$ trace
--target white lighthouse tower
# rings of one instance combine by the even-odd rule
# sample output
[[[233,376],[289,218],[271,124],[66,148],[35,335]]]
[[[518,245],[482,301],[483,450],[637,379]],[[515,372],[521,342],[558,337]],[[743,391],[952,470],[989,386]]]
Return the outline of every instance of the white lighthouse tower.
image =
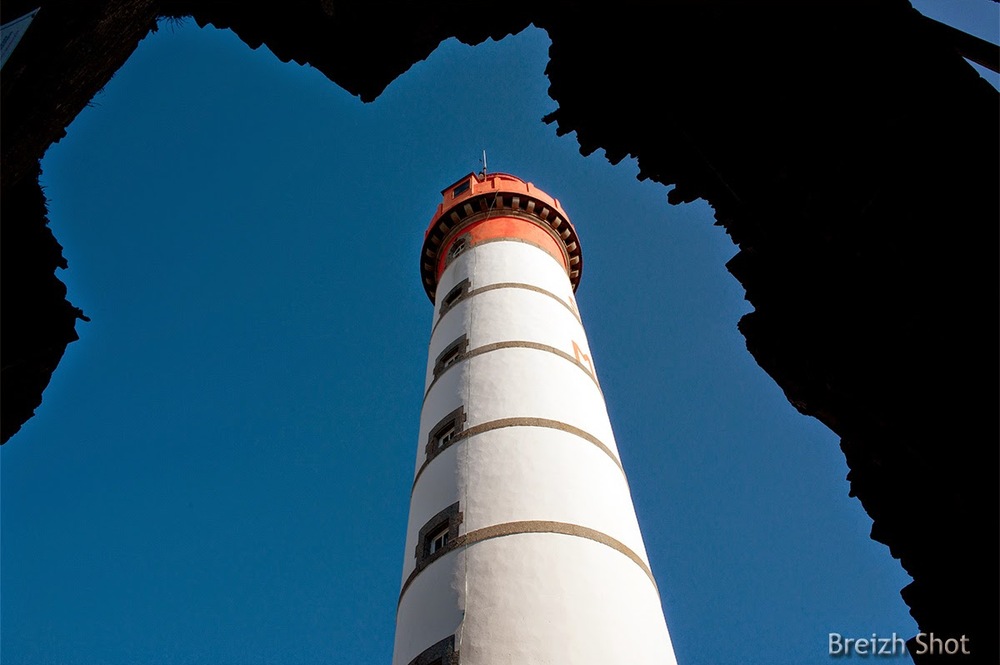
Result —
[[[513,175],[471,173],[446,189],[426,234],[420,263],[424,287],[435,305],[398,608],[393,665],[670,665],[676,662],[591,353],[573,294],[581,276],[582,260],[577,234],[558,201]]]

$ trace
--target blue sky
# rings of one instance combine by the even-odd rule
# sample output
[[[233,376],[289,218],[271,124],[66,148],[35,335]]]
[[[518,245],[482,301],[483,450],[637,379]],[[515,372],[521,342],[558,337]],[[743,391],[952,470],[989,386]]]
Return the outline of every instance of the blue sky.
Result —
[[[536,29],[473,48],[449,41],[366,106],[310,68],[280,63],[265,47],[252,52],[229,32],[187,24],[160,26],[42,162],[52,228],[64,248],[69,299],[90,316],[56,372],[36,416],[0,452],[2,539],[2,659],[4,663],[387,663],[390,658],[431,310],[418,276],[419,245],[442,188],[478,166],[480,150],[488,149],[491,169],[514,173],[559,198],[580,233],[586,265],[578,298],[680,663],[824,663],[828,632],[859,636],[917,631],[898,592],[909,580],[885,547],[869,539],[870,520],[849,492],[836,435],[797,413],[749,355],[735,325],[750,306],[723,264],[737,251],[703,202],[669,207],[663,186],[636,182],[634,162],[611,167],[599,153],[583,159],[573,136],[559,137],[539,119],[557,106],[546,96],[546,34]],[[985,2],[987,20],[995,43],[996,4]]]

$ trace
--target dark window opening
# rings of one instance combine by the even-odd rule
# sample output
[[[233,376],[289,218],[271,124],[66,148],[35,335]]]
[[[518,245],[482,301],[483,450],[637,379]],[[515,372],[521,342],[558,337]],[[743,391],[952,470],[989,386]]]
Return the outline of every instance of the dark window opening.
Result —
[[[445,313],[468,293],[470,289],[470,281],[467,277],[454,287],[442,299],[439,316]]]
[[[448,544],[448,527],[444,526],[439,532],[435,533],[430,536],[430,542],[428,548],[428,554],[434,554],[442,549]]]
[[[463,430],[466,418],[464,407],[460,407],[447,415],[431,429],[425,449],[428,462],[459,438],[458,436]]]
[[[463,252],[468,246],[468,241],[467,236],[461,236],[453,241],[446,255],[446,265],[448,264]]]
[[[463,358],[468,346],[467,336],[463,335],[447,347],[436,359],[433,373],[435,378],[441,375],[446,369],[460,361]]]
[[[449,367],[455,363],[460,355],[460,350],[457,346],[456,348],[450,350],[448,354],[441,359],[442,368],[446,368]]]
[[[468,190],[469,190],[471,182],[467,180],[453,189],[453,198]]]
[[[435,441],[438,449],[445,447],[450,443],[456,432],[456,427],[454,422],[450,422],[445,431],[438,436]]]
[[[454,548],[458,539],[458,531],[464,515],[459,511],[459,503],[457,502],[440,511],[419,530],[416,555],[416,566],[418,570],[430,563]]]

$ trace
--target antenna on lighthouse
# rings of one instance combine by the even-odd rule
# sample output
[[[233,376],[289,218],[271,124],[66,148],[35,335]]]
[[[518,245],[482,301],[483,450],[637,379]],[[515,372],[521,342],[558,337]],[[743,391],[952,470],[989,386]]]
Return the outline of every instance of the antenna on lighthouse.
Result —
[[[482,154],[482,158],[481,160],[483,167],[480,173],[480,179],[484,179],[487,172],[487,156],[486,151],[487,150],[483,149]]]

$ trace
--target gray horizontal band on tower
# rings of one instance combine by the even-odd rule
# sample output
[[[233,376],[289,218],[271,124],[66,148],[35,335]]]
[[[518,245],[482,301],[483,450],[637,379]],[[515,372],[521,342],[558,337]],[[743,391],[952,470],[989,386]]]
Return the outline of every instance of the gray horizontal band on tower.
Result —
[[[644,560],[623,543],[602,532],[590,528],[564,522],[537,520],[508,522],[478,529],[459,537],[447,546],[446,554],[487,540],[512,535],[546,533],[565,535],[587,539],[609,547],[628,557],[647,575],[658,595],[658,588],[651,570]],[[417,576],[429,566],[416,568],[407,578],[402,586],[397,604],[397,611],[404,595]]]
[[[428,386],[422,401],[422,406],[425,402],[431,391],[440,378],[451,369],[459,365],[462,361],[491,352],[504,349],[518,348],[542,351],[553,354],[571,362],[587,375],[594,383],[603,401],[603,393],[596,377],[589,368],[572,355],[558,348],[549,345],[528,341],[514,340],[487,344],[464,352],[451,364],[444,368],[431,382]]]
[[[541,288],[537,286],[525,283],[507,282],[502,282],[488,285],[471,290],[456,300],[445,313],[441,315],[433,325],[431,333],[432,338],[438,326],[445,316],[454,309],[457,304],[482,293],[498,289],[521,289],[531,291],[545,295],[553,299],[571,312],[576,320],[582,325],[582,320],[578,312],[569,304],[550,291]]]
[[[568,433],[591,443],[607,455],[615,464],[625,478],[625,472],[621,462],[611,449],[596,437],[588,432],[579,428],[557,420],[532,417],[513,417],[490,421],[461,430],[454,435],[447,447],[455,445],[463,440],[486,432],[509,427],[536,427],[554,429]],[[440,451],[434,458],[428,459],[420,466],[415,475],[411,489],[411,496],[418,480],[423,472],[433,460],[440,456]]]

